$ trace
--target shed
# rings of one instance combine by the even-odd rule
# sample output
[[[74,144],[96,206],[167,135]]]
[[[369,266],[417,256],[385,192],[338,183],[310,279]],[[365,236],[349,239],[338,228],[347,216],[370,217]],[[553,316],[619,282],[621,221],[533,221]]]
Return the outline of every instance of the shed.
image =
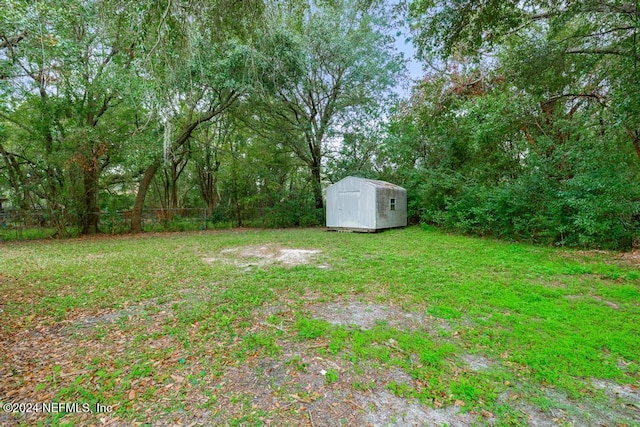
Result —
[[[399,186],[384,181],[367,179],[355,177],[347,177],[327,188],[326,216],[326,225],[329,230],[345,230],[369,232],[396,227],[403,227],[407,225],[407,203],[406,190]]]

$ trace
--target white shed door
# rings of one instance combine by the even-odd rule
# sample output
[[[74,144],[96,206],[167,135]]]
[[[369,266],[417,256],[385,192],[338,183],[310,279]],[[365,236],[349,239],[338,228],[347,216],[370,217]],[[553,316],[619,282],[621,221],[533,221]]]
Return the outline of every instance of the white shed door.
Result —
[[[359,223],[360,197],[360,191],[348,191],[338,193],[338,202],[337,204],[339,221],[342,227],[348,227],[359,228],[363,226]]]

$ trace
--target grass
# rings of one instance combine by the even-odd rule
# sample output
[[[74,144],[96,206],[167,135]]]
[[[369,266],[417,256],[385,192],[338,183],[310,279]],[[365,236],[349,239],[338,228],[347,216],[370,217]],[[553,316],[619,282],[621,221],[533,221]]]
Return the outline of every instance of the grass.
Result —
[[[261,425],[269,420],[308,422],[304,406],[321,405],[322,398],[301,379],[313,380],[314,363],[330,363],[316,388],[365,395],[387,392],[401,399],[415,399],[426,408],[457,407],[475,417],[477,424],[526,425],[529,405],[571,425],[572,407],[614,407],[610,396],[592,385],[593,379],[637,386],[640,380],[640,281],[637,267],[620,264],[615,253],[573,251],[452,235],[414,227],[371,235],[331,233],[313,229],[298,230],[228,231],[12,243],[0,245],[0,378],[0,401],[74,401],[114,406],[109,416],[126,423],[171,421],[187,413],[207,415],[190,421],[234,425]],[[422,321],[413,326],[386,319],[367,329],[332,323],[311,312],[327,304],[351,301],[378,307],[390,307]],[[311,263],[290,267],[279,264],[253,266],[216,259],[227,248],[264,245],[321,250]],[[99,417],[94,414],[40,414],[34,417],[15,415],[10,420],[15,424],[82,425]],[[270,391],[260,401],[239,373],[243,372]],[[599,416],[609,422],[630,423],[628,412],[611,411]],[[471,369],[462,359],[471,354],[488,361],[486,369]],[[404,371],[411,381],[399,381],[374,372]]]

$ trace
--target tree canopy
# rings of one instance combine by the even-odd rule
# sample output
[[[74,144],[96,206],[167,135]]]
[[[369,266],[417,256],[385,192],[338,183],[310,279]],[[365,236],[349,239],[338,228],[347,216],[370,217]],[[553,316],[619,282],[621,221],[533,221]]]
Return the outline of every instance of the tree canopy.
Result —
[[[484,234],[496,234],[511,238],[525,238],[559,244],[590,246],[630,247],[638,230],[638,159],[640,155],[638,119],[638,85],[639,81],[637,38],[639,13],[636,4],[606,0],[557,2],[538,1],[510,2],[456,0],[452,1],[414,1],[411,6],[411,15],[420,54],[436,70],[419,85],[407,115],[418,128],[429,149],[424,156],[425,172],[434,178],[423,180],[421,214],[426,221]]]
[[[416,0],[391,4],[379,1],[179,0],[124,2],[109,0],[32,2],[24,0],[5,0],[0,15],[0,194],[28,225],[47,225],[58,235],[104,232],[106,215],[126,221],[129,231],[143,231],[143,211],[155,208],[156,217],[165,223],[193,208],[201,209],[208,225],[212,222],[274,226],[323,225],[323,190],[328,184],[350,174],[390,180],[408,187],[412,220],[471,233],[561,245],[627,248],[637,243],[639,220],[640,105],[638,31],[640,15],[636,3],[613,0],[566,1]],[[406,79],[404,59],[394,46],[407,25],[425,71],[404,100],[395,89]]]

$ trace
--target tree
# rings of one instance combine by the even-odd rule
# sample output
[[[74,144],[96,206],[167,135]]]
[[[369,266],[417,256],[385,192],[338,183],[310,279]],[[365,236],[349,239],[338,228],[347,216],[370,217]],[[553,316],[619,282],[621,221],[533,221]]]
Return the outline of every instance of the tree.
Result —
[[[32,193],[40,200],[44,200],[59,233],[64,234],[66,218],[75,222],[84,235],[98,232],[99,206],[98,201],[100,172],[109,164],[109,155],[119,148],[126,125],[109,122],[117,116],[120,120],[126,107],[123,101],[128,85],[133,83],[130,72],[137,35],[131,31],[132,23],[127,8],[120,8],[108,2],[57,2],[37,3],[12,1],[13,12],[9,12],[9,19],[18,18],[10,28],[14,34],[0,34],[4,50],[1,69],[7,83],[3,88],[5,102],[1,118],[15,131],[12,148],[1,150],[6,163],[10,164],[16,180],[23,189],[22,205],[37,203]],[[25,176],[36,177],[36,182],[28,186]],[[15,158],[22,158],[22,163],[16,163]]]
[[[149,158],[139,185],[131,216],[131,232],[141,232],[141,216],[147,191],[157,171],[164,169],[165,185],[169,207],[177,207],[177,182],[190,159],[189,143],[195,131],[221,115],[245,94],[252,80],[248,76],[253,53],[249,40],[252,29],[260,18],[261,4],[251,2],[245,5],[229,1],[222,0],[218,2],[203,1],[174,4],[170,2],[160,9],[154,2],[147,4],[157,19],[156,41],[148,56],[147,72],[155,79],[148,96],[155,110],[155,117],[162,122],[164,131],[152,149],[154,154]],[[221,22],[216,26],[211,26],[210,22]]]
[[[637,96],[638,78],[636,37],[638,12],[627,3],[599,0],[580,2],[510,2],[453,0],[449,1],[415,1],[412,8],[417,43],[423,57],[436,71],[416,88],[417,96],[400,123],[418,129],[424,149],[419,163],[404,166],[405,175],[413,177],[410,188],[418,197],[417,206],[424,221],[468,232],[566,245],[624,248],[631,245],[639,229],[637,204],[640,197],[636,132],[640,110]],[[394,143],[407,144],[400,136]]]
[[[506,74],[513,73],[520,83],[537,92],[542,112],[546,114],[564,109],[575,111],[590,101],[595,101],[612,110],[626,135],[640,159],[640,97],[637,89],[640,84],[638,33],[640,29],[640,10],[636,3],[605,0],[550,2],[544,1],[514,2],[457,0],[453,1],[419,0],[412,4],[412,15],[417,33],[417,45],[426,60],[448,59],[456,55],[481,57],[488,54],[505,55],[511,59],[502,62],[503,66],[512,64]],[[540,76],[541,71],[547,75]]]
[[[275,25],[269,29],[268,40],[275,44],[283,45],[289,53],[278,58],[273,68],[284,71],[278,75],[272,92],[263,97],[260,118],[261,127],[271,131],[273,140],[286,145],[308,168],[312,183],[316,209],[323,209],[322,185],[324,161],[330,139],[339,140],[347,120],[361,110],[371,109],[378,104],[384,104],[402,69],[401,58],[393,53],[392,38],[384,34],[385,23],[375,16],[374,6],[342,1],[312,4],[301,3],[290,12],[283,12],[284,5],[276,4],[273,12]]]

